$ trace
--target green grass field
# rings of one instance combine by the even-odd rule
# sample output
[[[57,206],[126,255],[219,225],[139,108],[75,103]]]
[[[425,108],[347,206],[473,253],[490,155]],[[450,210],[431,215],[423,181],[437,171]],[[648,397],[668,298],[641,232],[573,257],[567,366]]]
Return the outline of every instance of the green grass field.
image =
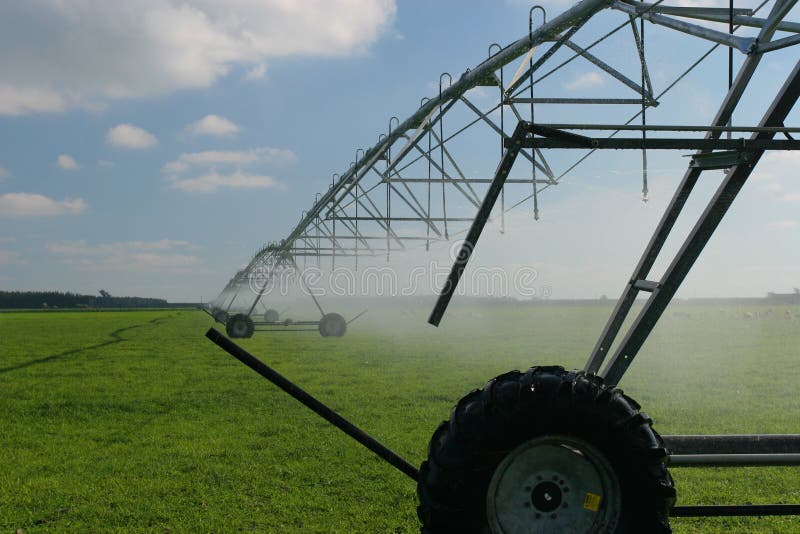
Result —
[[[123,531],[164,532],[418,532],[415,487],[408,479],[203,338],[212,320],[200,311],[168,311],[1,313],[0,323],[0,532],[90,532]],[[427,309],[399,312],[379,311],[354,324],[345,338],[321,338],[315,333],[257,335],[241,344],[412,462],[422,463],[430,434],[462,395],[503,371],[546,363],[581,368],[610,311],[600,307],[497,308],[452,310],[439,330],[425,325]],[[796,392],[800,371],[800,319],[787,320],[781,307],[770,316],[747,321],[742,314],[753,309],[684,306],[668,311],[621,385],[655,420],[659,433],[800,432],[800,396]],[[790,468],[674,470],[680,504],[800,502],[800,473]],[[673,519],[675,532],[800,532],[800,519]],[[672,310],[681,308],[691,316],[675,316]]]

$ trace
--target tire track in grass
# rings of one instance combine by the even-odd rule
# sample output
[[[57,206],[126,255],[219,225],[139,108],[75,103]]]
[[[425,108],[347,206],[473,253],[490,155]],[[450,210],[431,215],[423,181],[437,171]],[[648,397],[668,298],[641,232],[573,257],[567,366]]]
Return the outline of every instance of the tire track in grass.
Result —
[[[120,343],[127,340],[122,338],[120,334],[127,331],[146,326],[159,324],[161,322],[174,316],[169,314],[169,316],[155,318],[145,323],[128,326],[110,332],[109,335],[112,339],[104,342],[79,348],[66,351],[4,368],[0,368],[0,374],[4,374],[13,371],[39,364],[48,363],[71,355]]]

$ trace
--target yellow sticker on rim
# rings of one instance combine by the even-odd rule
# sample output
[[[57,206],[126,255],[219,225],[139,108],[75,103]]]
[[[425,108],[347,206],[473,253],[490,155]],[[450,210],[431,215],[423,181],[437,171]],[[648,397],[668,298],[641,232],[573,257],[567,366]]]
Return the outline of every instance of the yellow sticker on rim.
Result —
[[[601,496],[591,493],[587,493],[584,500],[583,508],[589,510],[596,513],[599,509],[601,501]]]

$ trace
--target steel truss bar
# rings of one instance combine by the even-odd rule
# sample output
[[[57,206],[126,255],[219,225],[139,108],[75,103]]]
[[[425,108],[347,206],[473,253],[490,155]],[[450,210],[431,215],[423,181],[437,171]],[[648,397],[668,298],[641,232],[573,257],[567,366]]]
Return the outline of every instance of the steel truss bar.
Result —
[[[586,143],[554,138],[529,138],[522,142],[525,148],[572,149],[583,149],[590,148],[623,150],[644,148],[666,150],[684,149],[708,151],[713,150],[740,150],[744,151],[763,150],[800,150],[800,141],[765,139],[699,139],[677,138],[586,138]]]
[[[646,279],[677,219],[702,172],[700,168],[692,167],[687,170],[658,225],[613,311],[584,368],[586,372],[597,373],[602,365],[608,352],[635,300],[639,290],[635,287],[636,281]],[[728,123],[746,88],[763,56],[757,53],[749,55],[744,61],[734,82],[723,101],[712,123],[712,127],[722,127]],[[774,25],[763,28],[758,37],[759,42],[768,42],[774,32]],[[775,4],[770,15],[770,21],[781,13],[781,5]],[[706,135],[707,139],[718,138],[721,132],[711,131]],[[761,126],[772,126],[763,123]]]
[[[723,22],[728,23],[731,10],[728,8],[698,7],[686,7],[658,5],[636,2],[629,0],[622,0],[623,2],[636,7],[646,8],[655,13],[694,18],[700,18],[704,15],[710,15],[724,17]],[[736,8],[731,12],[736,16],[742,15],[749,16],[753,14],[753,10],[745,8]]]
[[[344,238],[351,239],[357,239],[357,236],[337,236],[327,224],[327,222],[323,219],[319,219],[319,224],[315,223],[314,226],[322,230],[327,233],[327,239],[330,239],[334,243],[337,248],[342,246],[339,242],[339,240]]]
[[[370,257],[377,257],[377,253],[365,251],[364,249],[358,249],[358,253],[346,252],[340,252],[340,249],[333,249],[333,252],[328,253],[324,252],[301,252],[296,254],[297,257],[325,257],[338,258],[336,257],[345,258]],[[374,251],[384,251],[387,249],[371,249]]]
[[[321,317],[325,317],[325,312],[307,282],[304,273],[304,271],[300,269],[293,257],[290,256],[289,259],[292,266],[299,275],[298,277],[302,286],[306,293],[310,296],[319,312]]]
[[[413,178],[401,178],[399,179],[395,178],[391,182],[400,183],[440,183],[441,179]],[[491,183],[492,179],[465,178],[463,181],[466,183],[475,184],[482,184]],[[521,184],[526,184],[530,185],[533,182],[532,179],[507,179],[505,183],[508,184],[514,183]],[[552,184],[551,180],[536,179],[536,183],[547,184]],[[450,184],[455,180],[449,179],[445,181],[446,184]]]
[[[380,226],[388,231],[390,231],[386,223],[387,219],[374,204],[369,194],[370,193],[385,183],[391,187],[389,188],[397,193],[406,205],[421,217],[425,218],[424,209],[414,195],[407,186],[404,186],[416,203],[416,206],[406,199],[404,195],[391,184],[396,181],[403,182],[394,178],[392,178],[373,185],[366,191],[362,190],[362,195],[367,197],[371,205],[375,206],[379,215],[374,218],[374,222],[379,222]],[[344,213],[347,208],[355,204],[357,200],[353,199],[344,204],[336,204],[330,208],[322,220],[332,220],[339,218],[333,215],[337,210]],[[398,237],[394,237],[395,242],[404,248]],[[431,228],[440,235],[434,224]],[[396,236],[393,230],[391,230],[391,235]],[[388,221],[395,220],[392,216]],[[380,174],[375,168],[373,171]]]
[[[428,228],[436,230],[437,234],[441,236],[442,234],[434,224],[430,217],[430,211],[424,207],[420,201],[408,185],[404,183],[401,184],[408,194],[414,201],[418,207],[418,211],[414,210],[418,215],[426,220]],[[392,183],[391,186],[392,190],[397,191],[397,189]],[[447,233],[445,228],[444,237],[447,238]]]
[[[330,208],[329,213],[335,209],[345,210],[355,204],[355,200],[353,200],[351,196],[347,203],[340,203]],[[381,181],[370,186],[369,189],[364,190],[362,186],[362,195],[367,196],[386,182]],[[373,167],[372,171],[380,175],[382,173]]]
[[[413,134],[409,137],[402,131],[396,133],[397,139],[403,137],[407,137],[407,143],[403,146],[395,157],[393,161],[382,174],[387,177],[393,171],[396,165],[413,149],[417,147],[424,134],[429,132],[457,101],[457,99],[448,101],[444,99],[438,107],[432,108],[424,117],[420,117],[419,124],[409,124],[407,129],[410,129],[412,126],[416,128]],[[356,169],[350,179],[350,183],[345,183],[338,201],[334,198],[334,204],[340,204],[355,185],[379,160],[378,154],[375,154],[368,164]],[[430,101],[420,108],[429,106]],[[432,120],[430,119],[436,114],[436,119]],[[419,114],[419,110],[412,118]],[[410,118],[405,122],[410,122]],[[387,136],[387,140],[392,136]],[[398,130],[403,126],[402,124]]]
[[[714,43],[711,47],[655,97],[656,101],[660,99],[701,63],[710,56],[713,51],[721,45]],[[581,157],[556,178],[556,183],[562,178],[591,156],[596,151],[593,149]],[[626,128],[633,120],[642,115],[642,111],[638,111],[627,120],[625,124]],[[530,196],[514,204],[508,211],[513,209],[530,199]],[[614,137],[619,131],[614,131],[608,137]]]
[[[394,185],[391,181],[389,181],[390,189],[404,201],[417,215],[421,220],[425,220],[427,223],[427,227],[440,238],[444,237],[443,233],[438,228],[433,222],[428,219],[424,209],[410,190],[407,184],[402,184],[419,206],[419,208],[412,205],[405,197]],[[393,221],[397,218],[393,216]]]
[[[439,144],[429,146],[427,150],[421,150],[422,153],[414,158],[412,158],[401,166],[397,166],[401,158],[394,158],[395,164],[383,171],[383,172],[375,170],[382,178],[388,176],[390,171],[398,174],[419,161],[424,159],[425,153],[430,152],[431,154],[440,149]],[[458,130],[445,137],[445,142],[452,140],[478,122],[479,122],[479,119],[475,119]],[[467,97],[462,95],[458,100],[462,100]],[[499,104],[490,110],[492,111],[498,108]],[[433,123],[429,129],[432,129]],[[420,146],[418,142],[416,146]],[[453,105],[456,103],[454,100]]]
[[[375,222],[384,230],[391,235],[396,234],[390,228],[390,227],[386,222],[386,217],[382,214],[380,209],[373,201],[369,195],[364,192],[363,188],[359,184],[358,188],[360,188],[362,192],[361,196],[367,199],[367,200],[374,210],[374,212],[364,205],[363,202],[358,201],[360,205],[364,208],[371,217],[371,219]],[[365,244],[369,245],[365,241]],[[403,245],[398,242],[401,246]]]
[[[356,225],[352,225],[347,222],[347,219],[338,219],[340,218],[335,216],[330,219],[342,220],[344,225],[347,230],[351,232],[353,236],[360,237],[360,233]],[[363,242],[368,249],[369,245],[367,242]],[[370,216],[369,220],[373,220]],[[357,238],[356,243],[359,242]],[[293,241],[292,246],[295,245]],[[344,212],[340,209],[339,211]]]
[[[454,180],[444,169],[442,165],[438,169],[446,179],[447,178],[455,184],[463,183],[466,184],[472,195],[472,196],[467,195],[460,187],[458,188],[471,203],[478,208],[480,200],[477,194],[471,186],[465,181],[465,177],[457,163],[445,146],[445,142],[439,137],[432,128],[430,132],[433,138],[438,144],[440,150],[441,150],[455,170],[459,177],[459,180]],[[427,153],[425,157],[433,161]],[[416,149],[420,150],[418,145]]]
[[[525,124],[520,122],[516,127],[511,137],[513,142],[507,147],[495,173],[495,177],[475,217],[452,267],[451,271],[428,320],[431,325],[438,326],[444,314],[477,242],[490,215],[506,179],[521,148],[521,141],[526,133]]]
[[[342,240],[350,240],[354,239],[365,240],[375,240],[386,241],[386,236],[369,236],[363,235],[359,237],[351,236],[336,236],[335,238],[331,237],[310,235],[302,235],[297,237],[300,239],[317,239],[318,237],[324,240],[329,240],[333,239]],[[412,241],[416,240],[425,241],[436,241],[447,242],[443,239],[437,239],[432,237],[410,236],[397,236],[398,241]]]
[[[743,53],[748,54],[752,51],[757,41],[753,38],[740,37],[701,26],[689,23],[658,14],[642,9],[641,11],[635,7],[625,4],[620,1],[616,1],[611,4],[611,8],[634,16],[638,16],[652,23],[663,26],[707,40],[728,46],[736,49]]]
[[[550,181],[551,185],[557,183],[555,181],[554,175],[542,153],[537,150],[532,150],[530,154],[524,150],[520,150],[519,154],[521,154],[530,162],[536,170],[540,170],[547,176]],[[525,122],[521,115],[513,103],[507,104],[518,121]],[[503,143],[510,136],[503,134]],[[540,159],[542,163],[538,163]]]
[[[235,276],[227,286],[238,280],[246,280],[251,269],[284,251],[294,251],[299,256],[341,255],[349,257],[352,250],[360,252],[362,243],[368,252],[390,251],[392,241],[405,248],[404,241],[440,241],[449,234],[438,229],[436,222],[459,222],[473,220],[465,217],[449,217],[451,210],[445,211],[445,188],[449,183],[480,211],[480,199],[472,185],[493,184],[495,180],[465,177],[448,141],[482,120],[501,136],[501,147],[509,136],[491,120],[490,113],[507,105],[519,121],[523,119],[515,105],[539,103],[554,104],[562,103],[658,105],[648,75],[643,52],[643,34],[638,36],[638,25],[632,23],[636,16],[649,21],[654,15],[672,22],[666,26],[689,34],[741,49],[748,43],[747,39],[717,32],[701,35],[707,28],[677,21],[662,15],[726,17],[723,22],[728,22],[729,9],[672,8],[655,3],[620,7],[611,0],[584,0],[550,21],[492,55],[472,70],[468,70],[447,88],[442,88],[434,98],[428,99],[405,121],[389,122],[389,133],[378,137],[378,143],[361,154],[357,151],[356,160],[332,185],[328,191],[318,196],[311,208],[284,240],[258,251],[248,266]],[[567,63],[580,55],[643,97],[639,99],[590,98],[586,99],[551,98],[517,98],[507,97],[527,81],[529,88],[559,69],[564,63],[534,81],[532,76],[564,45],[577,52]],[[631,25],[643,72],[640,85],[587,51],[626,25]],[[519,150],[547,179],[505,179],[504,184],[526,184],[534,187],[535,194],[559,182],[542,156],[543,147],[570,143],[559,138],[538,139],[534,137]],[[610,7],[624,12],[626,7],[632,10],[620,26],[583,48],[571,39],[585,23],[597,13]],[[786,12],[788,3],[779,4],[768,19],[754,19],[752,10],[733,10],[736,21],[745,20],[762,28],[758,48],[748,47],[756,53],[795,43],[768,40],[775,29],[789,29],[781,19]],[[635,142],[634,149],[653,148],[649,143],[699,143],[695,146],[677,147],[707,151],[717,147],[742,151],[760,150],[754,145],[723,146],[700,139],[667,139],[643,140],[617,139],[602,148]],[[435,130],[444,117],[459,100],[479,117],[446,137]],[[465,95],[468,89],[487,84],[500,87],[500,102],[488,111],[479,110]],[[423,223],[432,236],[400,236],[393,230],[391,221]],[[416,183],[426,185],[442,184],[442,206],[425,204],[424,187],[409,187]],[[525,58],[510,85],[503,89],[503,67],[521,57]],[[428,162],[429,168],[443,174],[440,178],[417,178],[423,173],[412,167],[417,161]],[[544,42],[553,43],[537,61],[533,53]],[[378,238],[388,240],[385,249],[372,248]],[[770,139],[771,148],[780,148],[779,141]],[[698,165],[709,168],[712,162],[699,160]],[[386,207],[378,208],[385,199],[371,196],[385,194]],[[464,233],[460,224],[450,236]],[[379,161],[385,161],[385,169],[379,169]],[[791,144],[790,129],[784,129]],[[377,237],[379,229],[388,235]],[[400,172],[408,172],[412,177],[401,176]],[[376,184],[373,172],[381,178]],[[428,149],[423,146],[427,133]],[[359,221],[374,223],[360,226]],[[762,141],[756,138],[742,142]],[[435,136],[436,146],[430,144]],[[753,131],[743,128],[734,131]],[[637,131],[648,132],[649,127]],[[325,221],[333,221],[332,228]],[[674,24],[685,25],[678,29]]]
[[[536,125],[557,130],[588,130],[645,131],[690,132],[752,132],[775,133],[796,133],[800,132],[800,127],[767,127],[745,126],[704,126],[698,125],[694,126],[680,125],[655,125],[649,124],[645,126],[635,125],[593,124],[540,123]]]
[[[632,104],[641,105],[641,99],[611,98],[566,98],[552,97],[554,98],[542,97],[529,98],[521,97],[506,99],[504,103],[512,103],[527,104],[531,103],[538,104],[587,104],[585,105],[596,104],[628,105]],[[647,103],[651,106],[657,105],[657,102]]]
[[[696,60],[655,97],[656,102],[663,97],[677,85],[681,80],[698,66],[714,52],[721,45],[717,43],[713,45]],[[557,177],[555,183],[579,165],[593,154],[595,151],[594,148],[580,158]],[[639,111],[629,118],[625,123],[621,129],[636,128],[641,128],[641,126],[630,126],[630,123],[643,113]],[[533,195],[529,195],[516,203],[506,210],[507,213],[530,199]],[[768,40],[771,35],[772,28],[766,32],[762,31],[760,38]],[[768,0],[764,0],[753,12],[757,12],[766,4]],[[650,4],[648,10],[651,10],[659,6],[659,2],[654,4]],[[620,130],[615,130],[609,137],[615,136]],[[616,29],[608,33],[607,36],[616,31]],[[776,16],[774,8],[772,17]],[[713,128],[722,127],[724,126],[714,126]],[[548,75],[556,70],[554,68]],[[546,186],[542,188],[545,189],[550,186]],[[735,29],[740,28],[737,25]]]
[[[534,80],[527,86],[519,90],[516,95],[520,94],[526,89],[533,85],[537,84],[577,58],[580,55],[576,53],[572,56]],[[624,22],[611,30],[594,41],[583,50],[589,50],[598,44],[602,42],[629,24],[628,22]],[[651,6],[658,6],[665,0],[659,0]]]
[[[651,8],[653,13],[657,13],[670,14],[695,19],[728,24],[730,20],[728,8],[695,8],[687,7],[658,6]],[[744,9],[734,9],[733,23],[738,26],[761,28],[767,21],[767,19],[752,17],[752,10]],[[777,26],[777,30],[795,33],[800,33],[800,24],[792,22],[787,22],[781,21]],[[634,7],[638,10],[643,10],[652,5],[631,1],[633,0],[621,0],[621,1]]]
[[[488,115],[482,112],[468,100],[464,97],[462,97],[462,101],[485,122],[500,135],[504,143],[509,137]],[[539,163],[539,159],[534,159],[531,155],[524,151],[519,152],[529,161],[545,174],[548,178],[548,183],[553,183],[554,176],[546,161],[543,157],[541,159],[542,163]],[[522,120],[514,105],[510,106],[512,110],[518,118],[518,120]]]
[[[416,206],[410,203],[406,197],[401,193],[390,183],[396,180],[391,178],[383,179],[382,177],[382,181],[372,186],[366,191],[362,190],[362,195],[367,197],[370,202],[376,209],[379,215],[381,227],[385,229],[393,235],[395,235],[394,231],[390,231],[390,222],[395,218],[384,216],[380,211],[369,196],[369,193],[386,183],[391,190],[395,191],[404,203],[413,211],[422,217],[424,217],[425,210],[411,190],[404,184],[406,190],[416,203]],[[335,218],[331,214],[337,209],[343,212],[347,208],[355,203],[354,199],[345,204],[337,204],[327,211],[326,217],[331,219]],[[440,235],[435,226],[429,223],[433,230]],[[381,174],[380,172],[373,168],[374,172]],[[395,237],[395,241],[402,245]],[[378,223],[377,217],[373,220]]]
[[[763,154],[764,150],[756,150],[748,163],[734,167],[729,171],[676,256],[662,277],[657,288],[653,292],[615,353],[602,375],[608,384],[617,385],[638,352],[647,337],[701,252]],[[800,95],[800,62],[798,62],[758,126],[781,126]],[[775,134],[769,133],[754,133],[752,139],[769,139]]]
[[[474,219],[471,217],[446,217],[395,217],[393,216],[391,220],[401,222],[421,222],[428,221],[441,222],[445,221],[462,222],[469,222]],[[373,221],[374,219],[370,217],[342,216],[338,216],[334,215],[329,218],[329,220],[352,221]]]
[[[569,29],[559,38],[553,44],[533,65],[529,66],[527,70],[519,76],[512,80],[508,87],[503,91],[505,95],[509,95],[521,85],[537,70],[569,39],[583,26],[588,19],[584,19]]]
[[[462,189],[460,185],[464,184],[468,186],[471,192],[475,195],[475,193],[470,186],[463,181],[463,175],[458,178],[454,178],[442,168],[440,164],[435,161],[432,157],[418,146],[414,147],[422,154],[425,160],[430,162],[432,167],[441,173],[444,177],[436,178],[430,178],[430,183],[450,183],[455,186],[458,191],[471,203],[476,207],[480,204],[476,196],[472,196]],[[443,148],[443,143],[438,145],[450,159],[449,152]],[[395,182],[404,183],[401,179],[392,178],[391,181]],[[431,135],[438,140],[438,138],[431,128]],[[462,172],[453,164],[459,174]]]
[[[293,254],[302,252],[325,251],[329,252],[334,251],[360,251],[373,252],[386,251],[382,248],[371,248],[367,249],[352,247],[338,247],[322,246],[318,247],[314,246],[309,246],[305,247],[294,247],[292,250]]]
[[[638,94],[646,96],[648,100],[652,101],[652,92],[648,92],[642,87],[600,59],[570,40],[566,40],[565,45],[622,83],[630,88]]]
[[[473,87],[502,67],[524,54],[537,44],[556,37],[579,22],[608,7],[608,0],[583,0],[535,30],[527,34],[480,64],[474,69],[464,74],[450,86],[424,104],[419,109],[376,145],[366,151],[362,159],[365,163],[364,168],[368,169],[406,132],[420,125],[429,116],[444,105],[455,102],[469,89]],[[284,247],[288,248],[298,235],[303,234],[310,223],[341,193],[348,193],[349,182],[357,170],[352,168],[343,174],[330,190],[321,196],[307,213],[306,216],[282,242]]]
[[[272,276],[272,272],[270,272],[267,277],[263,285],[256,295],[247,313],[248,317],[252,315],[254,310],[260,301],[263,295],[269,286],[269,281]],[[230,304],[227,311],[230,309]],[[233,301],[231,301],[232,306]]]
[[[795,45],[800,43],[800,35],[795,35],[781,39],[758,45],[756,51],[760,53],[764,53],[773,51]]]
[[[658,105],[658,102],[653,99],[653,95],[654,93],[646,60],[643,38],[644,32],[640,35],[640,32],[636,24],[636,17],[631,15],[629,18],[630,25],[640,62],[642,78],[643,78],[642,83],[646,86],[648,99],[652,105]],[[643,106],[647,106],[648,102],[643,102]],[[641,20],[639,24],[643,24]]]

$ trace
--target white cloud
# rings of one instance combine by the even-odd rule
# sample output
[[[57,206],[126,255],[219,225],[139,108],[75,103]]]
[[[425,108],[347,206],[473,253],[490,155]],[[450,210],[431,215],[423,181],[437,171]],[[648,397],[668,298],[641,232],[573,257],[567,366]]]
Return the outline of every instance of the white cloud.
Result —
[[[235,124],[229,120],[216,115],[210,114],[197,121],[186,126],[186,131],[193,135],[208,135],[222,137],[231,136],[239,132],[240,128]]]
[[[225,175],[214,172],[194,178],[181,179],[175,176],[169,178],[172,188],[187,192],[192,192],[211,193],[215,192],[220,188],[228,188],[247,189],[279,187],[280,183],[272,177],[261,175],[244,173],[240,171],[236,171],[230,174]]]
[[[20,265],[25,263],[18,252],[0,250],[0,265]]]
[[[0,216],[7,217],[35,217],[44,216],[75,215],[83,213],[88,206],[82,198],[69,198],[62,200],[55,200],[40,194],[28,193],[7,193],[0,196]]]
[[[23,87],[13,86],[6,83],[0,83],[0,115],[9,115],[13,116],[36,113],[46,113],[61,112],[66,109],[66,102],[64,97],[58,93],[50,90],[31,87]]]
[[[758,189],[764,192],[771,194],[777,194],[783,192],[783,186],[778,183],[768,183]]]
[[[572,81],[567,83],[564,85],[567,89],[572,91],[577,90],[595,88],[604,85],[604,79],[599,73],[592,71],[580,75]]]
[[[178,240],[163,239],[156,241],[136,241],[116,242],[90,245],[84,240],[46,243],[45,247],[48,252],[61,257],[60,262],[84,270],[120,270],[124,271],[183,270],[203,264],[203,259],[185,252],[198,248],[189,242]]]
[[[155,136],[144,129],[128,124],[120,124],[108,130],[106,139],[109,144],[116,147],[130,149],[145,149],[156,145],[158,142]]]
[[[797,168],[800,164],[800,153],[793,151],[769,151],[763,156],[748,180],[755,181],[764,181],[782,178],[787,176],[787,170]]]
[[[179,240],[162,239],[157,241],[136,241],[116,242],[91,246],[87,245],[86,240],[53,242],[47,243],[45,247],[48,252],[60,254],[107,254],[113,252],[123,251],[130,252],[146,252],[171,250],[177,248],[197,248],[187,241]]]
[[[795,220],[788,219],[784,220],[780,220],[772,221],[767,224],[768,228],[775,229],[793,229],[797,227],[799,223]]]
[[[472,99],[481,99],[496,95],[493,91],[491,95],[487,87],[483,86],[477,86],[468,90],[465,94],[466,97]]]
[[[0,63],[3,67],[4,84],[0,85],[0,114],[14,115],[61,111],[88,103],[115,99],[153,97],[181,90],[207,87],[235,68],[246,68],[253,77],[262,75],[270,59],[291,56],[344,56],[362,52],[391,26],[396,11],[395,0],[306,0],[299,2],[284,0],[234,0],[223,2],[216,0],[132,0],[128,2],[110,2],[106,0],[32,0],[27,2],[0,2]]]
[[[246,74],[245,79],[252,80],[261,79],[265,76],[267,69],[267,65],[264,63],[259,63],[250,69]]]
[[[784,200],[793,202],[800,201],[800,193],[785,193],[780,197]]]
[[[61,168],[65,170],[74,170],[79,168],[79,166],[73,157],[67,154],[60,154],[57,159],[57,165]]]
[[[239,151],[232,151],[212,150],[190,153],[182,153],[177,160],[165,164],[162,170],[165,172],[178,173],[187,171],[193,166],[234,165],[245,165],[259,163],[292,162],[297,160],[296,154],[288,149],[265,147]]]

